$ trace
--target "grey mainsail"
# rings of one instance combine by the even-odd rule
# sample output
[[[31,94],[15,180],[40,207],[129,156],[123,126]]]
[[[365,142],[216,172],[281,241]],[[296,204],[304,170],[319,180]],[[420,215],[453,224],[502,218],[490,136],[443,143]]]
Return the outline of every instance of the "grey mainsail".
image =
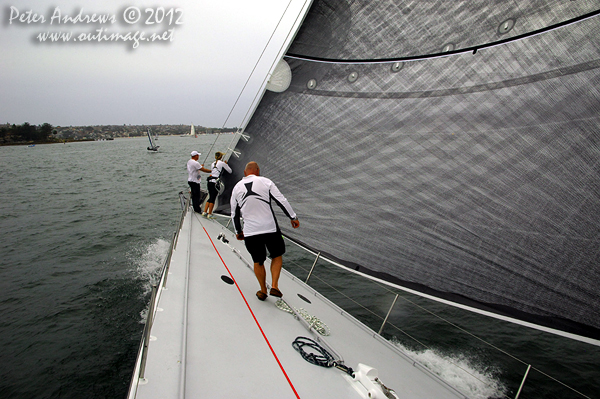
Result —
[[[488,311],[590,338],[600,339],[600,177],[600,19],[595,1],[499,1],[482,3],[435,1],[315,1],[286,58],[293,72],[290,87],[282,93],[267,92],[246,128],[249,141],[240,140],[236,149],[241,156],[231,158],[230,188],[240,178],[246,161],[258,161],[262,172],[281,187],[299,215],[303,228],[292,232],[282,223],[283,233],[349,267],[415,290]],[[443,57],[426,56],[495,43],[499,45]]]

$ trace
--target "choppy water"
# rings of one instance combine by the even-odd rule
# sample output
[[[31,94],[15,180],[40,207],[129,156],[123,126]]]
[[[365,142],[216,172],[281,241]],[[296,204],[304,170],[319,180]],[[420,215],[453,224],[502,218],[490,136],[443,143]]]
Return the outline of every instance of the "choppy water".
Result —
[[[159,137],[159,153],[147,152],[145,138],[121,139],[109,141],[0,148],[0,304],[3,316],[0,320],[0,398],[125,398],[143,327],[141,315],[148,303],[150,285],[156,279],[180,214],[177,192],[187,190],[185,165],[192,150],[207,152],[218,136],[208,135],[197,138]],[[408,349],[418,359],[474,397],[514,397],[526,366],[429,314],[424,308],[446,318],[591,397],[597,397],[600,390],[600,351],[595,347],[485,318],[402,294],[382,334]],[[342,273],[320,261],[310,281],[316,288],[331,292],[331,299],[377,331],[394,296],[389,290]],[[583,398],[532,370],[521,398]],[[304,279],[313,261],[312,257],[290,246],[283,266]],[[233,136],[226,134],[220,136],[213,151],[226,149]],[[342,288],[355,287],[352,298]],[[408,334],[426,344],[427,348],[408,338]]]

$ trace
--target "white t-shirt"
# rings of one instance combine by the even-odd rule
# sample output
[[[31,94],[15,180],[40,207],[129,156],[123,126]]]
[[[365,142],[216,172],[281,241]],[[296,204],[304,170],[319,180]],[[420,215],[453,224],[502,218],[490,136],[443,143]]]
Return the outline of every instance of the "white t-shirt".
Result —
[[[242,231],[240,217],[244,218],[243,229],[244,236],[250,236],[278,231],[278,226],[272,208],[271,200],[275,201],[290,219],[296,218],[296,214],[287,200],[271,180],[262,176],[250,175],[245,177],[237,183],[232,192],[230,204],[231,206],[231,216],[237,234]]]
[[[228,164],[220,160],[217,161],[212,163],[211,168],[211,177],[215,178],[215,179],[219,177],[222,172],[224,168],[227,172],[232,173],[232,171]]]
[[[188,181],[198,183],[200,183],[201,180],[199,172],[202,166],[199,162],[193,159],[189,159],[187,163],[188,177]]]

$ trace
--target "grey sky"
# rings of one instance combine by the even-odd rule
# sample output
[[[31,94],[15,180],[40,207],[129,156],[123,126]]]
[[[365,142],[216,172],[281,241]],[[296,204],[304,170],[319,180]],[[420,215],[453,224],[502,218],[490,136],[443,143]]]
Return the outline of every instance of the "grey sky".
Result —
[[[0,0],[0,123],[49,123],[56,126],[118,124],[193,124],[214,127],[240,125],[249,104],[305,0],[293,0],[265,56],[239,105],[226,123],[226,118],[287,6],[289,0],[199,0],[161,1],[160,5],[166,11],[174,9],[163,21],[173,16],[173,25],[144,23],[152,16],[156,21],[157,2],[143,3],[101,0],[97,1],[74,0],[44,1]],[[173,28],[172,42],[142,42],[133,50],[133,41],[101,42],[92,37],[90,42],[74,41],[80,33],[95,35],[104,27],[104,34],[144,32],[146,36]],[[83,8],[82,16],[106,14],[115,16],[117,22],[101,24],[87,21],[58,24],[57,6],[61,16],[76,17]],[[74,34],[68,43],[39,42],[38,34],[49,32],[70,32]],[[132,5],[141,11],[140,21],[134,24],[123,23],[124,10]],[[38,15],[38,23],[29,13]],[[151,5],[154,11],[145,11]],[[174,23],[180,17],[181,24]]]

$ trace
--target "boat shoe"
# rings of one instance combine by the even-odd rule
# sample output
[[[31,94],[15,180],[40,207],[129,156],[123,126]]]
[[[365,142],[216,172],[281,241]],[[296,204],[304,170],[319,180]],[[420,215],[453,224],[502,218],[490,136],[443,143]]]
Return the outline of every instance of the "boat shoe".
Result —
[[[271,288],[270,293],[271,296],[274,296],[280,298],[284,295],[279,291],[279,290],[275,288]]]
[[[267,294],[266,294],[261,291],[257,291],[256,295],[259,300],[263,301],[267,298]]]

